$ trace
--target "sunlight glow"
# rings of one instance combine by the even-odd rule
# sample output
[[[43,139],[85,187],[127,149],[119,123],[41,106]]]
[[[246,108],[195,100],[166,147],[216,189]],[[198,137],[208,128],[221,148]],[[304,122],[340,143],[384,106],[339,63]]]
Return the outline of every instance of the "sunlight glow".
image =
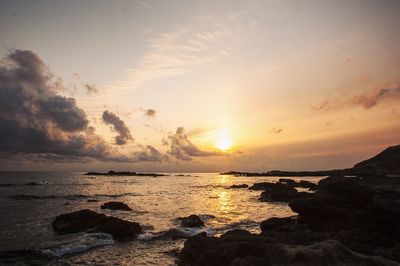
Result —
[[[226,129],[225,128],[221,128],[219,131],[217,140],[215,146],[222,151],[225,151],[232,147],[232,142],[228,134]]]

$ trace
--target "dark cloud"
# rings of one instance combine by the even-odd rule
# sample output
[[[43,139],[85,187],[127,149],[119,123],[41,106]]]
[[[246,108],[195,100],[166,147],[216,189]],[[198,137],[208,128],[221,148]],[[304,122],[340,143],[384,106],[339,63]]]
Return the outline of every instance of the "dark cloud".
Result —
[[[202,150],[195,145],[190,141],[185,133],[185,129],[182,127],[178,127],[175,133],[169,136],[163,142],[164,145],[169,145],[170,147],[168,154],[177,159],[182,160],[190,160],[194,157],[204,157],[224,155],[224,153],[215,151],[206,151]]]
[[[123,120],[122,120],[115,114],[106,110],[106,111],[103,112],[102,118],[106,125],[107,124],[112,125],[113,129],[119,134],[115,137],[115,144],[119,145],[123,145],[127,143],[129,140],[133,140],[129,129],[126,125]]]
[[[273,133],[278,134],[282,132],[284,130],[282,128],[274,127],[271,129],[272,134]]]
[[[91,84],[85,84],[84,86],[86,90],[86,93],[90,95],[91,94],[98,94],[99,92],[99,90],[95,85]]]
[[[157,150],[157,149],[152,146],[148,145],[144,146],[140,146],[140,150],[136,151],[132,154],[132,158],[137,161],[145,161],[160,162],[168,160],[168,156],[164,155]]]
[[[62,96],[57,94],[60,84],[59,79],[54,78],[40,58],[34,53],[30,51],[16,50],[8,55],[0,66],[0,160],[23,160],[40,161],[45,160],[58,162],[65,161],[84,162],[94,159],[104,161],[127,162],[145,161],[149,160],[154,161],[157,154],[156,150],[144,146],[131,157],[123,155],[106,143],[104,139],[95,133],[95,129],[89,126],[87,117],[84,111],[77,106],[75,99]],[[127,134],[122,137],[127,139]]]
[[[384,102],[400,102],[400,85],[390,87],[370,90],[363,94],[350,96],[351,97],[343,97],[339,99],[331,100],[326,100],[319,105],[313,107],[314,110],[318,110],[327,111],[342,108],[354,106],[360,106],[367,110],[372,108]]]
[[[146,111],[145,109],[145,114],[146,116],[154,118],[156,114],[156,110],[152,109],[147,109]]]

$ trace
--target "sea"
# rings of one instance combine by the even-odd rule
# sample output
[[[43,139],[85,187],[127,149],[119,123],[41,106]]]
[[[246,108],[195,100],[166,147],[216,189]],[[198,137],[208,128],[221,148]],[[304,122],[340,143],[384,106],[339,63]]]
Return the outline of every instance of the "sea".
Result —
[[[277,182],[280,177],[255,177],[220,175],[216,173],[169,173],[165,176],[97,176],[76,172],[0,172],[0,252],[15,250],[35,250],[50,258],[46,265],[175,265],[176,255],[183,246],[185,240],[171,237],[178,232],[189,237],[204,231],[210,236],[218,236],[231,229],[243,229],[255,233],[260,233],[259,222],[272,217],[286,217],[295,215],[286,203],[262,202],[258,201],[261,191],[253,191],[245,188],[239,189],[229,189],[231,185],[244,184],[251,185],[258,182]],[[56,216],[84,209],[88,209],[111,216],[140,223],[144,230],[137,238],[128,242],[115,242],[110,234],[99,233],[85,233],[58,235],[53,231],[51,224]],[[206,225],[202,228],[181,228],[179,218],[192,214],[199,215]],[[102,210],[99,206],[108,201],[120,201],[129,205],[133,211]],[[291,179],[318,182],[322,177],[291,177]],[[22,255],[20,259],[16,258],[13,262],[19,265],[31,265]],[[5,263],[0,256],[0,265]]]

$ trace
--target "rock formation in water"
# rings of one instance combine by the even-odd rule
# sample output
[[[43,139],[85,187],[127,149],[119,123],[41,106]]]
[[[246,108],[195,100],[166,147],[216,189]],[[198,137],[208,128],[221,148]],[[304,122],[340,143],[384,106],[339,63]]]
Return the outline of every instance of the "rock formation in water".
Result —
[[[87,209],[82,210],[57,216],[52,223],[52,227],[56,233],[61,234],[84,232],[86,231],[107,233],[112,235],[115,240],[121,241],[130,240],[142,232],[141,226],[137,223],[124,220],[114,217],[108,216],[94,212]]]
[[[195,215],[190,215],[190,216],[179,218],[181,221],[181,227],[200,227],[204,226],[204,223],[199,216]]]
[[[114,201],[110,201],[112,202],[103,203],[105,204],[101,205],[101,209],[121,210],[129,211],[133,210],[126,204],[121,202]]]
[[[291,200],[289,204],[293,211],[298,212],[298,217],[276,218],[271,218],[261,223],[261,234],[255,234],[242,230],[235,230],[229,231],[218,238],[200,234],[188,239],[178,257],[178,265],[400,265],[400,197],[400,178],[368,175],[355,177],[333,176],[319,181],[316,193],[310,193],[306,198]]]

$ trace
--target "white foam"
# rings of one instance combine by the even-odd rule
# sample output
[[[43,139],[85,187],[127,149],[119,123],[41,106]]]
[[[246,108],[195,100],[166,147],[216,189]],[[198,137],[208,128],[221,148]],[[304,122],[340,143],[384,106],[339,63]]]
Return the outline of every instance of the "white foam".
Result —
[[[49,256],[60,257],[69,254],[81,253],[90,249],[101,246],[113,244],[114,240],[110,234],[100,233],[89,233],[91,234],[84,233],[78,237],[77,241],[72,242],[52,248],[42,250],[42,253]]]

